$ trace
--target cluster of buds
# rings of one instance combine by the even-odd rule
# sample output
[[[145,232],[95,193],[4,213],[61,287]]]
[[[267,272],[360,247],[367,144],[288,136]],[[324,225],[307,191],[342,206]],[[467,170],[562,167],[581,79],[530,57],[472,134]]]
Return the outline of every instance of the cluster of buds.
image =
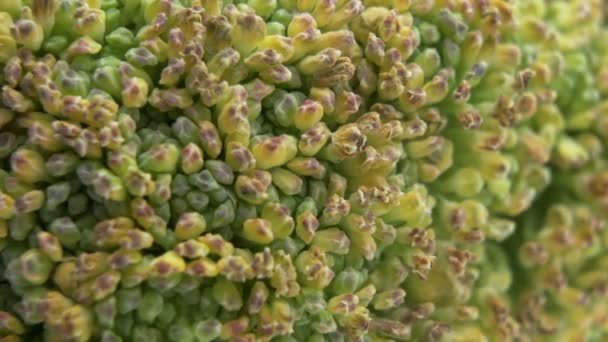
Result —
[[[594,340],[607,336],[608,237],[602,228],[608,203],[608,164],[604,147],[608,132],[608,55],[601,0],[293,0],[9,0],[0,4],[0,340],[11,341],[253,341],[481,341]]]
[[[546,212],[545,217],[540,214],[526,216],[526,223],[521,229],[528,239],[520,244],[518,252],[519,263],[526,273],[525,281],[518,289],[516,298],[518,318],[529,339],[558,337],[562,340],[587,340],[595,334],[606,333],[606,305],[608,301],[606,294],[605,260],[607,256],[603,252],[606,247],[605,222],[588,207],[575,202],[569,203],[553,204]]]

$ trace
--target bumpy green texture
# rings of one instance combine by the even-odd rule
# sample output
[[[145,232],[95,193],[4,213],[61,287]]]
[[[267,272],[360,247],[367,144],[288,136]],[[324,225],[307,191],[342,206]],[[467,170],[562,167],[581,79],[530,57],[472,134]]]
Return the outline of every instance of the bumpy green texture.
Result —
[[[608,27],[602,19],[608,5],[599,0],[0,0],[0,342],[34,341],[173,342],[387,342],[391,341],[450,342],[591,342],[608,341],[608,152]]]

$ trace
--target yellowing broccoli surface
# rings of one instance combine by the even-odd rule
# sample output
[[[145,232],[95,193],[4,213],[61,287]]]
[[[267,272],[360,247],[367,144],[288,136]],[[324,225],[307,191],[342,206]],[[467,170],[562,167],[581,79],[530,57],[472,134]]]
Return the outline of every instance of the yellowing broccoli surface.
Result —
[[[603,19],[608,4],[597,0],[0,0],[0,342],[58,341],[145,342],[389,342],[393,341],[448,342],[598,342],[608,340],[608,131],[608,28]]]

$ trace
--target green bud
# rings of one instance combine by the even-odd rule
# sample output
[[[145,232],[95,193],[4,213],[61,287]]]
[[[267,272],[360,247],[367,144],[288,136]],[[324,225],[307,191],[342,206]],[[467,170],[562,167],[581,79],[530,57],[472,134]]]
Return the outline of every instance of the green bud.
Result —
[[[46,171],[44,159],[40,154],[34,150],[25,148],[22,148],[17,150],[12,154],[10,159],[11,169],[15,176],[20,180],[27,183],[34,183],[46,179]]]
[[[220,183],[224,185],[231,185],[234,181],[235,176],[233,171],[228,164],[221,161],[215,160],[211,160],[207,162],[205,168],[210,171],[214,178]]]
[[[171,341],[182,341],[189,342],[194,341],[194,333],[191,326],[187,322],[186,320],[179,320],[176,322],[172,323],[167,333],[168,336]]]
[[[14,25],[10,27],[11,34],[17,43],[23,46],[32,51],[35,51],[39,50],[41,46],[44,39],[44,33],[43,29],[39,24],[32,20],[28,19],[20,19],[15,21]]]
[[[347,268],[336,275],[331,284],[331,288],[332,293],[337,294],[355,293],[362,285],[365,279],[364,274],[352,268]]]
[[[125,314],[133,311],[137,309],[141,305],[142,299],[142,292],[140,287],[136,287],[132,288],[122,288],[117,291],[115,295],[117,303],[117,309],[120,314]]]
[[[263,208],[261,213],[261,217],[270,222],[273,235],[277,238],[285,238],[291,235],[295,226],[294,220],[290,215],[289,209],[283,205],[273,202],[268,202]]]
[[[202,342],[209,342],[213,341],[218,338],[221,332],[222,325],[219,320],[213,319],[206,319],[208,320],[200,321],[194,325],[194,333],[197,338]]]
[[[161,111],[166,112],[173,108],[185,109],[192,106],[193,102],[192,98],[188,92],[184,89],[178,89],[174,88],[163,90],[159,90],[158,88],[154,88],[151,93],[149,97],[149,104]]]
[[[484,181],[478,170],[471,168],[461,168],[446,175],[444,179],[445,180],[444,187],[445,191],[452,193],[464,198],[469,198],[479,194],[484,185]]]
[[[209,170],[203,170],[198,173],[192,174],[188,176],[188,180],[191,185],[206,193],[216,190],[218,190],[221,186],[215,179]]]
[[[25,331],[23,324],[19,320],[19,319],[12,314],[8,312],[4,311],[0,311],[0,332],[5,335],[11,334],[22,335]]]
[[[128,29],[124,27],[119,27],[105,36],[105,40],[111,47],[125,51],[130,47],[134,46],[136,43],[133,33]]]
[[[88,208],[89,202],[89,198],[84,194],[76,194],[71,196],[68,200],[67,205],[67,211],[70,216],[77,216],[82,214],[86,212]]]
[[[393,290],[389,290],[378,293],[375,295],[373,302],[374,309],[379,310],[386,310],[397,307],[403,303],[405,296],[405,291],[402,289],[395,289]]]
[[[324,146],[329,140],[331,133],[328,128],[324,123],[317,123],[309,129],[303,133],[298,144],[298,148],[301,153],[307,156],[312,156],[318,153]]]
[[[17,43],[11,35],[7,34],[2,34],[0,37],[0,43],[4,47],[0,53],[0,61],[4,62],[9,60],[9,59],[17,54]],[[6,13],[0,13],[0,23],[3,25],[7,24],[10,25],[6,20],[8,16]],[[12,19],[11,22],[12,24]]]
[[[229,199],[219,205],[213,212],[211,216],[211,228],[215,229],[217,228],[226,226],[233,222],[235,218],[235,210],[233,200]]]
[[[330,228],[326,229],[317,231],[313,239],[312,244],[319,247],[321,250],[341,255],[347,254],[350,246],[350,241],[347,236],[344,232],[337,228]]]
[[[49,229],[59,240],[63,246],[69,248],[73,248],[77,245],[81,238],[81,234],[79,229],[73,221],[68,217],[64,217],[55,220],[50,224]]]
[[[287,170],[280,168],[276,168],[271,170],[272,180],[273,184],[279,188],[284,194],[289,195],[293,195],[297,194],[301,192],[304,184],[302,179],[295,174]]]
[[[190,174],[198,172],[202,169],[204,162],[203,152],[199,146],[193,143],[189,143],[182,149],[181,156],[181,170],[186,174]]]
[[[273,137],[268,137],[260,140],[256,143],[254,143],[251,150],[256,161],[257,168],[265,169],[280,166],[284,164],[295,157],[297,150],[297,140],[291,136],[285,135]]]
[[[145,171],[155,173],[172,173],[175,171],[179,158],[179,150],[175,145],[168,143],[155,146],[144,152],[138,156],[138,165]]]
[[[226,147],[226,154],[225,161],[234,171],[241,172],[252,169],[256,166],[256,161],[251,151],[245,146],[237,142],[230,142]]]
[[[121,201],[125,199],[127,195],[125,190],[124,185],[120,178],[115,175],[108,170],[104,169],[96,170],[93,181],[93,184],[96,194],[100,196],[105,199],[116,201]]]
[[[302,176],[308,176],[317,179],[323,179],[326,174],[326,167],[322,164],[315,158],[310,158],[296,157],[287,163],[287,168],[296,174]]]
[[[6,109],[0,109],[0,128],[4,127],[7,124],[12,121],[15,116],[15,114],[13,111]]]
[[[197,237],[202,234],[205,230],[207,225],[204,217],[200,214],[196,212],[189,212],[181,215],[178,220],[176,224],[175,231],[176,238],[180,240],[186,240]]]
[[[191,190],[191,187],[189,182],[189,178],[182,174],[177,173],[174,177],[172,182],[171,183],[171,193],[176,196],[180,196],[179,197],[183,196]]]
[[[235,191],[238,197],[249,203],[257,205],[262,203],[268,199],[268,195],[267,191],[271,181],[272,177],[270,173],[263,171],[252,171],[238,176],[235,183]]]
[[[0,134],[0,157],[5,158],[6,158],[11,155],[11,154],[18,146],[17,136],[15,134],[8,132],[3,132],[1,133]]]
[[[45,206],[49,209],[55,209],[59,205],[67,201],[69,198],[71,190],[70,183],[68,182],[59,182],[61,183],[56,183],[46,188],[46,201]]]
[[[31,249],[20,256],[19,260],[21,272],[20,276],[24,278],[27,282],[33,285],[41,285],[45,283],[49,277],[53,268],[53,264],[50,258],[40,250],[36,249]]]
[[[250,241],[261,244],[267,244],[271,243],[274,238],[273,233],[271,227],[271,222],[267,220],[263,219],[249,219],[244,221],[243,226],[243,237]]]
[[[147,290],[143,295],[139,306],[137,309],[138,318],[145,322],[152,323],[155,318],[162,312],[163,308],[164,301],[163,297],[160,293],[153,290]]]
[[[126,60],[130,63],[136,66],[153,66],[158,64],[158,59],[151,51],[144,47],[133,48],[128,50],[125,55]]]
[[[199,141],[199,136],[200,134],[199,129],[194,122],[184,116],[180,117],[173,123],[172,128],[173,133],[179,140],[184,146],[190,143],[195,143],[196,145]]]
[[[25,214],[33,212],[39,210],[44,204],[45,199],[45,195],[43,191],[37,190],[32,190],[15,199],[14,205],[15,209],[18,214]]]
[[[63,254],[63,250],[61,245],[58,239],[54,235],[47,232],[42,231],[37,233],[37,242],[39,247],[41,251],[47,255],[52,261],[57,262],[61,261]]]
[[[219,278],[214,285],[212,290],[213,296],[216,302],[220,304],[225,310],[230,311],[236,311],[240,309],[243,305],[243,300],[240,292],[237,287],[235,283],[229,281],[223,278]]]
[[[140,108],[147,104],[148,88],[148,83],[144,79],[136,77],[132,77],[127,79],[123,80],[122,85],[121,97],[123,105],[129,108]]]
[[[13,217],[16,213],[15,203],[14,199],[10,196],[1,192],[0,193],[0,218],[3,219],[9,219]]]

